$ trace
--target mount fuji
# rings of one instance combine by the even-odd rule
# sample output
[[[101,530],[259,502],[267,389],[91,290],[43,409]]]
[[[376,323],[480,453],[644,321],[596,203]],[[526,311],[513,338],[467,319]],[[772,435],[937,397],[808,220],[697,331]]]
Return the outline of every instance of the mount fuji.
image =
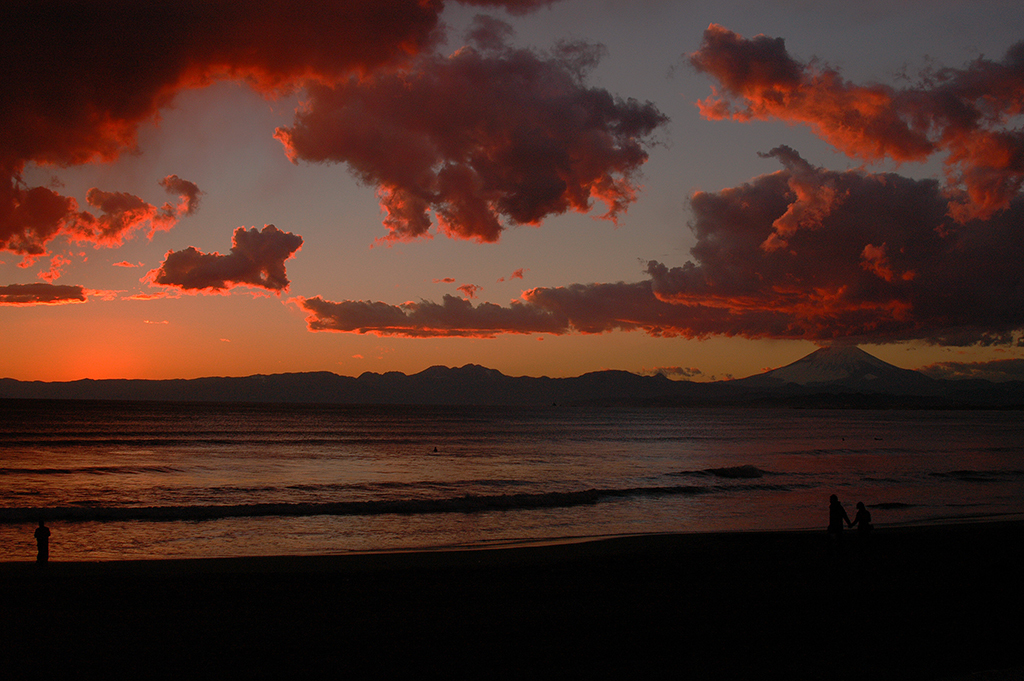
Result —
[[[732,382],[736,387],[755,388],[774,388],[792,384],[812,388],[836,387],[858,392],[900,394],[928,394],[934,392],[938,386],[935,380],[919,372],[900,368],[877,358],[855,346],[849,345],[836,345],[821,348],[786,366]]]

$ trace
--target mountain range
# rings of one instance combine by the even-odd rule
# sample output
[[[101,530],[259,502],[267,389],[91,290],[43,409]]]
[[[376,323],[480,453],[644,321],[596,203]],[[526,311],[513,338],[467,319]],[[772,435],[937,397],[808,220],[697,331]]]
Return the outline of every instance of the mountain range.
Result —
[[[511,377],[476,364],[455,368],[435,366],[412,375],[395,372],[348,377],[326,372],[161,380],[114,379],[47,382],[0,379],[0,399],[55,399],[346,404],[498,405],[567,405],[714,406],[719,405],[880,408],[1024,408],[1024,382],[994,383],[982,380],[936,380],[921,373],[893,366],[854,346],[833,346],[820,349],[786,366],[742,379],[702,383],[671,380],[661,375],[643,376],[623,371],[598,371],[571,378]]]

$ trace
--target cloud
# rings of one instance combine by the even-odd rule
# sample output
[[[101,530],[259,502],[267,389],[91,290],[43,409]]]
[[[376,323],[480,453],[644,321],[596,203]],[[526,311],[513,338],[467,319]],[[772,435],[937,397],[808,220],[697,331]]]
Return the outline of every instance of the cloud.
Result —
[[[107,246],[119,243],[118,228],[130,229],[131,222],[106,224],[102,218],[79,225],[75,200],[43,187],[26,187],[21,178],[26,164],[69,166],[114,159],[136,147],[139,125],[156,120],[159,110],[171,104],[178,92],[225,79],[243,81],[259,92],[270,94],[292,90],[308,81],[327,83],[402,63],[438,42],[443,29],[438,19],[444,0],[314,0],[298,3],[287,0],[180,2],[158,0],[136,3],[90,0],[62,3],[10,0],[0,5],[0,89],[5,96],[0,122],[6,140],[0,149],[0,249],[27,255],[44,255],[47,242],[72,225],[79,240],[98,239]],[[524,13],[548,3],[538,0],[475,0],[473,4],[507,8],[511,13]],[[185,214],[192,214],[198,194],[185,192]]]
[[[160,267],[149,272],[144,281],[188,291],[220,291],[238,286],[247,286],[265,289],[279,293],[288,289],[289,284],[284,265],[301,247],[303,241],[300,236],[280,230],[273,225],[266,225],[263,230],[238,228],[233,233],[231,252],[226,255],[215,253],[205,254],[191,246],[183,251],[169,252]]]
[[[170,192],[179,195],[179,205],[165,203],[159,208],[132,194],[106,191],[94,187],[88,190],[85,201],[100,214],[80,210],[75,198],[64,197],[48,188],[38,187],[27,189],[17,185],[5,188],[0,177],[0,249],[24,255],[31,259],[45,254],[47,243],[62,234],[73,241],[91,243],[97,246],[118,246],[148,224],[150,238],[156,230],[168,230],[176,224],[180,216],[193,214],[198,205],[199,189],[195,184],[172,175],[159,182]]]
[[[672,367],[658,367],[651,369],[643,369],[640,373],[643,375],[662,375],[670,378],[675,377],[687,379],[702,376],[703,372],[699,368],[674,366]]]
[[[547,217],[571,211],[587,213],[596,198],[607,206],[605,217],[614,220],[635,200],[637,172],[648,157],[644,146],[652,132],[668,120],[653,104],[620,99],[602,89],[587,86],[583,79],[601,50],[586,44],[562,44],[547,54],[495,46],[494,24],[489,24],[488,39],[448,56],[422,55],[402,71],[382,71],[329,86],[311,85],[309,100],[291,125],[275,132],[293,162],[346,163],[359,181],[376,186],[389,234],[381,240],[390,243],[430,236],[433,212],[442,233],[449,237],[495,243],[508,224],[539,224]]]
[[[464,294],[467,299],[474,299],[477,297],[477,293],[483,288],[479,286],[474,284],[465,284],[457,287],[457,289]]]
[[[894,174],[874,174],[858,171],[834,172],[811,166],[792,150],[782,146],[768,154],[782,162],[786,169],[716,193],[697,192],[692,198],[695,261],[674,269],[653,261],[647,265],[656,297],[686,307],[699,306],[727,312],[728,327],[708,330],[742,335],[819,340],[850,338],[881,342],[916,339],[955,344],[1008,342],[1024,324],[1024,278],[1018,265],[1024,253],[1018,225],[1024,217],[1024,202],[1017,196],[1005,211],[986,221],[955,222],[947,215],[946,194],[935,180],[916,181]],[[780,216],[803,216],[784,230],[779,227]]]
[[[415,337],[490,337],[505,333],[525,334],[538,333],[565,335],[573,332],[602,333],[607,331],[644,329],[653,335],[677,335],[666,328],[677,307],[654,297],[649,281],[633,284],[574,285],[566,288],[532,289],[523,293],[522,300],[514,300],[506,307],[484,302],[474,307],[470,301],[447,295],[440,304],[430,301],[408,302],[398,305],[367,301],[327,301],[319,297],[292,300],[311,315],[306,319],[309,330]]]
[[[951,361],[934,363],[917,370],[936,379],[982,379],[997,382],[1014,380],[1019,381],[1024,381],[1024,358],[994,360],[981,362],[961,362]]]
[[[444,278],[438,279],[434,279],[432,283],[455,283],[456,279],[451,277],[446,277]]]
[[[943,345],[1015,344],[1024,329],[1024,242],[1018,236],[1024,220],[1024,200],[1015,197],[1007,210],[986,221],[956,222],[947,215],[946,196],[938,182],[857,171],[834,172],[812,166],[791,149],[780,147],[766,155],[781,162],[784,168],[737,187],[692,195],[693,260],[678,268],[648,261],[647,280],[528,289],[509,308],[481,305],[476,309],[453,298],[442,305],[426,302],[396,306],[369,302],[317,303],[309,306],[309,329],[410,335],[492,335],[504,333],[586,334],[637,330],[652,336],[699,338],[717,336],[887,343],[916,339]],[[790,228],[779,230],[779,219],[799,215]],[[814,193],[816,187],[830,197],[824,202]]]
[[[49,270],[39,272],[37,276],[47,282],[51,283],[62,276],[63,268],[72,263],[68,257],[57,255],[51,258],[50,266]]]
[[[14,284],[0,287],[0,305],[29,305],[79,303],[87,301],[83,286],[56,285],[45,283],[33,283],[31,284]]]
[[[0,249],[28,256],[40,256],[46,253],[45,244],[57,236],[65,226],[77,213],[78,203],[72,198],[62,196],[50,189],[42,187],[25,188],[15,183],[15,179],[0,177]]]
[[[511,14],[516,15],[523,15],[545,6],[553,4],[559,0],[460,0],[461,3],[466,5],[493,8],[503,8]]]
[[[162,179],[160,183],[168,192],[179,196],[180,202],[176,212],[180,215],[193,215],[198,208],[200,197],[203,194],[195,183],[183,179],[173,174]],[[169,205],[165,205],[165,209],[170,209]]]
[[[958,221],[991,217],[995,212],[1007,209],[1024,182],[1024,133],[1011,127],[1024,108],[1024,41],[1011,47],[1001,62],[978,58],[961,69],[945,68],[923,74],[918,84],[900,90],[884,84],[857,85],[842,78],[841,73],[819,62],[803,63],[790,56],[782,39],[760,35],[749,40],[713,23],[704,33],[701,49],[689,56],[691,65],[719,81],[711,96],[698,103],[701,113],[709,119],[758,120],[775,119],[807,125],[819,136],[851,157],[869,160],[922,161],[937,153],[945,153],[948,181],[956,190],[948,206]]]
[[[470,301],[446,294],[441,304],[425,301],[389,305],[383,302],[355,301],[330,302],[318,297],[293,299],[294,304],[310,313],[306,320],[309,330],[347,332],[385,336],[428,337],[491,337],[505,333],[564,333],[568,331],[564,319],[520,301],[513,301],[507,308],[486,302],[474,307]]]
[[[516,279],[522,280],[524,277],[525,268],[519,268],[510,275],[506,277],[502,277],[497,280],[499,283]]]

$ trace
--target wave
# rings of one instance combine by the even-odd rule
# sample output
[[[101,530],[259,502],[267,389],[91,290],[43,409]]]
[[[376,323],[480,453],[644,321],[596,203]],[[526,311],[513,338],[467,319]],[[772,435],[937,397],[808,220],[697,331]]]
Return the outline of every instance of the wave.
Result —
[[[721,487],[679,485],[614,489],[592,489],[575,491],[462,496],[432,499],[410,499],[337,502],[257,503],[252,504],[125,507],[90,505],[67,507],[32,508],[0,508],[0,523],[15,523],[34,522],[40,519],[77,522],[98,521],[198,521],[228,518],[284,516],[297,517],[329,515],[342,516],[397,514],[470,513],[490,511],[562,508],[595,504],[612,499],[666,496],[696,496],[726,489]],[[788,491],[789,486],[754,484],[749,489]]]
[[[957,470],[941,472],[931,472],[928,476],[940,478],[947,478],[964,482],[997,482],[1024,478],[1024,471],[1018,470],[979,470],[965,469],[963,470]]]
[[[166,466],[88,466],[84,467],[54,467],[38,468],[16,467],[0,467],[0,476],[5,475],[77,475],[81,474],[92,475],[137,474],[166,473],[173,473],[182,472],[182,469]]]
[[[214,447],[220,446],[251,447],[279,446],[284,447],[308,447],[369,446],[384,444],[402,446],[421,446],[432,445],[437,442],[437,436],[395,437],[354,436],[316,437],[303,436],[285,437],[275,434],[269,434],[264,437],[248,435],[243,436],[205,437],[184,434],[179,437],[164,436],[154,437],[120,437],[115,435],[90,437],[46,437],[0,438],[0,449],[9,448],[41,447],[59,449],[71,449],[83,447],[118,447],[151,448]],[[477,442],[488,442],[489,438],[478,438]],[[471,438],[463,438],[467,442],[473,442]]]
[[[775,473],[757,467],[752,465],[742,465],[738,466],[714,468],[692,471],[681,471],[668,474],[674,476],[711,476],[730,479],[757,479],[769,475],[775,475]]]

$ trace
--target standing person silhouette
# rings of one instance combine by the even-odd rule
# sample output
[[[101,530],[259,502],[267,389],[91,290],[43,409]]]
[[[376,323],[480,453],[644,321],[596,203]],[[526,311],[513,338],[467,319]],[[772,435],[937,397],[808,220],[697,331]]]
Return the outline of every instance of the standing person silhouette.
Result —
[[[830,537],[830,547],[833,554],[839,553],[842,548],[842,543],[843,521],[847,526],[852,527],[852,524],[845,509],[839,501],[837,495],[833,494],[830,496],[829,513],[829,522],[827,530]]]
[[[37,564],[47,564],[49,556],[49,539],[51,532],[49,528],[45,526],[44,521],[40,518],[39,524],[34,533],[37,545]]]

